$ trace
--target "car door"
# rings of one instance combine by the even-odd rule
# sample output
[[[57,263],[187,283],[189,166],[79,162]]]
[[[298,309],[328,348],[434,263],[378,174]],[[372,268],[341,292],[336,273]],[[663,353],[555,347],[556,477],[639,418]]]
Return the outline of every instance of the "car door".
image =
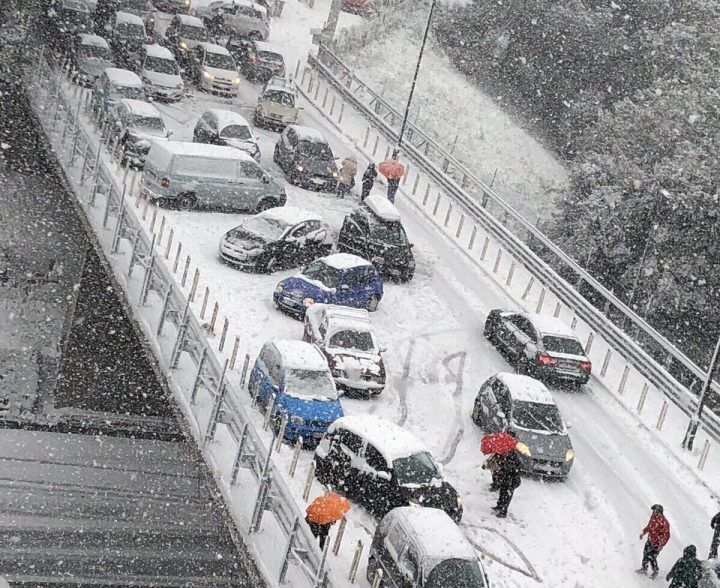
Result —
[[[401,555],[405,549],[409,539],[407,534],[398,520],[394,525],[390,528],[382,543],[382,547],[379,554],[379,564],[384,571],[383,585],[388,584],[394,588],[402,586],[399,582],[401,581],[401,575],[398,564]]]
[[[290,230],[283,239],[282,251],[285,261],[287,267],[294,267],[302,265],[314,260],[314,256],[309,253],[312,249],[312,241],[308,241],[308,236],[311,231],[310,221],[298,223]]]
[[[210,188],[210,196],[208,204],[214,207],[218,207],[224,210],[231,210],[237,208],[242,196],[242,184],[241,179],[238,174],[238,161],[233,159],[229,160],[209,158],[203,158],[204,174]]]
[[[400,555],[398,562],[398,569],[400,573],[398,584],[401,588],[414,588],[419,585],[420,573],[419,563],[420,559],[416,548],[413,541],[408,541],[403,551]]]
[[[495,400],[495,404],[493,408],[493,414],[489,422],[493,431],[503,431],[507,429],[512,408],[510,392],[501,380],[496,379],[492,386],[492,389]]]
[[[372,444],[368,442],[365,447],[365,467],[360,478],[361,487],[368,508],[379,516],[383,515],[395,506],[399,506],[397,499],[398,493],[392,483],[392,476],[385,459],[377,448]]]
[[[238,194],[240,198],[239,202],[244,206],[248,208],[254,208],[267,192],[267,185],[264,180],[265,174],[259,164],[254,161],[239,161],[237,183],[239,187]]]
[[[514,331],[516,327],[512,320],[517,315],[514,313],[501,313],[499,319],[496,330],[496,336],[505,350],[514,356],[516,352]]]
[[[345,217],[340,233],[340,236],[338,245],[341,250],[347,252],[362,256],[364,252],[361,248],[362,240],[362,232],[355,215],[352,214]]]
[[[334,482],[343,492],[349,496],[354,496],[358,494],[357,475],[357,461],[361,459],[362,451],[362,439],[357,435],[344,429],[339,429],[339,435],[338,442],[333,445],[334,449],[330,456],[329,463],[332,463],[332,475]]]
[[[513,343],[513,347],[518,358],[524,351],[527,344],[531,342],[535,332],[529,320],[524,315],[514,315],[510,320],[513,327],[512,331]]]
[[[333,303],[343,306],[349,306],[353,307],[357,306],[356,294],[354,289],[358,282],[357,270],[361,268],[352,268],[343,271],[341,274],[341,278],[335,290]]]

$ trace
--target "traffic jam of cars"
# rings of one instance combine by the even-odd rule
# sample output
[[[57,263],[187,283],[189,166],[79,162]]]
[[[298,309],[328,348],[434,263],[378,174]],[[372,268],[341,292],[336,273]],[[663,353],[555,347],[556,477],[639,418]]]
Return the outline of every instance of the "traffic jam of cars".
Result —
[[[267,296],[279,313],[301,322],[296,339],[269,339],[251,366],[248,389],[260,411],[270,411],[271,428],[288,442],[312,450],[317,480],[353,500],[380,519],[370,553],[368,579],[381,567],[401,585],[445,586],[444,578],[461,578],[461,586],[488,586],[487,577],[474,551],[456,525],[463,518],[463,501],[443,472],[442,465],[409,430],[379,416],[345,414],[341,398],[372,399],[392,385],[383,356],[387,351],[373,326],[372,315],[382,303],[386,281],[409,288],[417,270],[412,245],[397,207],[380,193],[370,194],[352,208],[336,231],[321,213],[287,204],[286,184],[309,192],[336,193],[340,179],[339,159],[321,130],[303,124],[297,88],[287,74],[283,55],[269,42],[271,22],[267,6],[247,0],[218,0],[191,12],[187,0],[99,0],[92,10],[80,0],[63,0],[49,26],[66,43],[73,82],[91,89],[91,113],[98,127],[106,131],[122,165],[141,171],[140,194],[158,206],[187,211],[206,209],[246,214],[238,225],[218,235],[217,256],[221,263],[243,272],[268,274],[297,268],[297,274],[279,280]],[[565,422],[546,385],[580,389],[591,377],[592,365],[573,331],[557,319],[514,310],[492,310],[485,321],[484,336],[516,370],[497,373],[480,385],[470,418],[487,435],[511,433],[524,475],[563,480],[570,474],[575,455]],[[188,123],[193,141],[175,140],[159,104],[181,106],[192,90],[221,98]],[[421,581],[415,575],[409,584],[392,543],[400,540],[434,562]],[[259,84],[250,122],[239,112],[237,97],[241,86]],[[442,528],[445,536],[454,537],[455,552],[433,560],[433,531]],[[276,134],[271,168],[264,166],[257,129]],[[365,11],[366,2],[349,2],[354,11]],[[426,518],[418,507],[432,507]]]

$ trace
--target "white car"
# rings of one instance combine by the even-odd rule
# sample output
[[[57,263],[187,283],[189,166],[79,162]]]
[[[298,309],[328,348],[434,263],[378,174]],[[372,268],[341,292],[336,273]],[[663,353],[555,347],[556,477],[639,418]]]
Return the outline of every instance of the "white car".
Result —
[[[261,154],[259,144],[248,123],[243,116],[233,111],[221,109],[209,109],[202,114],[195,126],[193,134],[193,142],[212,144],[225,145],[245,151],[259,163]]]
[[[178,101],[184,96],[184,83],[180,74],[180,69],[172,53],[168,49],[157,44],[143,46],[140,53],[140,75],[146,89],[147,94],[161,100]]]
[[[200,89],[230,97],[236,97],[240,81],[240,77],[234,60],[226,48],[210,43],[200,43],[190,52],[188,66],[191,74]]]

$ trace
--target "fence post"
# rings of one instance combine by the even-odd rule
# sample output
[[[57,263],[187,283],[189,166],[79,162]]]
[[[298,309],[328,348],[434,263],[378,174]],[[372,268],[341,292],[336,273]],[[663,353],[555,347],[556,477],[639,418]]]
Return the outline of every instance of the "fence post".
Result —
[[[196,268],[193,278],[193,283],[192,281],[191,289],[189,295],[189,299],[191,303],[194,302],[196,292],[198,284],[199,278],[199,268]]]
[[[476,224],[475,226],[474,224],[470,239],[468,243],[468,250],[472,250],[473,248],[477,233],[478,228]]]
[[[165,259],[168,260],[169,258],[171,247],[173,243],[174,235],[174,228],[171,228],[170,231],[167,244],[166,243],[165,255]]]
[[[418,171],[415,178],[412,189],[412,196],[416,195],[416,192],[419,185],[420,177],[420,172]]]
[[[338,555],[347,523],[347,520],[344,516],[341,521],[338,529],[333,547],[333,553],[336,557]]]
[[[452,211],[452,202],[449,202],[447,211],[444,223],[444,227],[447,228],[448,225],[451,217]]]
[[[275,393],[273,393],[268,404],[264,418],[263,426],[263,430],[267,430],[273,411],[276,397]],[[272,450],[272,443],[269,449]]]
[[[209,297],[209,286],[206,286],[204,294],[200,312],[200,320],[204,320],[206,310]]]
[[[510,287],[514,273],[516,264],[513,260],[509,269],[508,274],[506,281],[506,287]]]
[[[326,573],[325,569],[327,561],[328,554],[330,547],[330,542],[331,541],[327,540],[324,547],[321,558],[316,577],[313,584],[313,588],[319,588],[324,585]]]
[[[383,576],[383,571],[381,568],[377,568],[371,586],[371,588],[380,588],[382,582]]]
[[[535,312],[539,314],[542,310],[546,293],[546,289],[542,287],[540,294],[537,305],[536,306],[536,310]]]
[[[643,386],[638,402],[636,409],[639,415],[642,412],[646,399],[648,391],[648,385],[646,382]]]
[[[627,364],[624,368],[618,388],[618,393],[622,395],[624,391],[627,381],[629,374],[629,369],[630,369],[628,365]]]
[[[236,483],[238,474],[239,474],[240,464],[242,463],[244,448],[247,439],[248,433],[248,423],[246,422],[243,427],[239,444],[231,473],[230,484],[233,485]]]
[[[524,301],[528,295],[533,285],[535,280],[534,276],[531,276],[525,289],[521,297],[521,300]]]
[[[314,479],[316,466],[314,459],[310,464],[309,471],[308,469],[308,474],[303,492],[303,499],[306,503],[308,501],[310,493],[312,487],[312,483]]]
[[[423,199],[422,204],[424,206],[426,206],[429,198],[431,187],[430,182],[428,181]]]
[[[708,439],[706,439],[698,464],[698,469],[703,470],[705,466],[708,456],[710,448],[710,443]]]
[[[661,431],[665,420],[668,408],[668,402],[664,401],[659,414],[658,420],[656,426],[656,430]]]
[[[281,421],[280,426],[275,439],[275,450],[280,453],[284,438],[284,435],[287,424],[287,415],[283,414]]]
[[[292,553],[293,546],[300,527],[300,517],[296,515],[288,540],[283,559],[281,570],[279,576],[279,583],[283,584],[285,581]]]
[[[197,371],[196,375],[191,392],[190,401],[191,405],[195,404],[197,393],[199,389],[202,378],[202,372],[204,368],[205,362],[207,358],[207,349],[203,348],[202,354],[199,362]]]
[[[493,274],[497,273],[501,261],[503,249],[498,249],[498,253],[497,253],[493,268]]]
[[[225,317],[224,321],[220,339],[218,347],[218,351],[221,352],[223,351],[229,325],[229,319]]]
[[[204,445],[206,445],[214,440],[220,414],[226,390],[225,380],[228,363],[226,359],[220,381],[216,391],[215,403],[210,418],[210,420],[204,441]]]
[[[355,550],[349,573],[348,578],[351,584],[354,584],[363,550],[363,544],[362,540],[358,540]]]
[[[455,236],[457,240],[461,235],[464,224],[465,219],[465,215],[461,213],[461,215]]]
[[[239,337],[236,336],[235,339],[232,352],[231,354],[231,358],[230,369],[234,369],[240,342]],[[249,362],[249,354],[245,355],[248,359]]]
[[[603,377],[606,376],[609,364],[612,354],[612,352],[610,348],[607,349],[603,363],[600,374],[602,378]]]
[[[300,435],[297,440],[295,446],[293,456],[289,470],[289,476],[294,479],[294,477],[302,448],[303,443],[303,439]]]
[[[589,355],[594,339],[594,334],[592,331],[588,336],[588,338],[585,347],[585,351],[587,355]]]

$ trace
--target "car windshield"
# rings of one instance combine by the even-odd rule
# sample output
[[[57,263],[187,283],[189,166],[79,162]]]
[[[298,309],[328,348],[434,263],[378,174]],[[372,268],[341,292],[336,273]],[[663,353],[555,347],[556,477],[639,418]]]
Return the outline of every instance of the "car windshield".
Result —
[[[204,65],[215,68],[225,70],[235,70],[236,68],[234,61],[231,56],[207,51],[206,54]]]
[[[159,136],[165,136],[165,127],[162,119],[157,117],[139,116],[133,116],[130,121],[130,126],[133,128],[152,135]]]
[[[393,467],[397,480],[400,485],[412,485],[416,484],[425,485],[430,484],[435,479],[441,479],[442,477],[434,461],[428,452],[419,452],[408,457],[400,458],[393,461]]]
[[[265,51],[259,51],[258,56],[260,60],[277,64],[282,64],[284,61],[282,55],[276,53]]]
[[[245,220],[239,229],[244,229],[257,235],[268,241],[278,241],[287,229],[288,225],[276,219],[259,216],[254,216]]]
[[[402,247],[408,245],[408,239],[401,222],[395,222],[383,221],[374,217],[374,215],[370,217],[370,231],[369,236],[371,240],[389,245]]]
[[[373,352],[375,348],[371,334],[366,331],[360,331],[352,329],[343,329],[333,334],[328,343],[328,347],[333,348],[350,349],[365,352]]]
[[[277,103],[281,105],[293,108],[295,105],[295,98],[293,94],[286,92],[278,90],[268,90],[263,94],[263,99],[272,102]]]
[[[324,285],[329,288],[335,288],[339,286],[341,280],[342,272],[335,268],[329,266],[321,261],[316,261],[307,267],[302,273],[302,275],[309,279],[321,282]]]
[[[241,16],[247,17],[253,19],[260,20],[264,19],[262,13],[256,10],[251,7],[241,6],[237,6],[236,15]]]
[[[121,22],[116,25],[115,29],[117,34],[123,37],[139,39],[145,39],[145,30],[143,26],[137,24],[131,23]]]
[[[180,37],[195,41],[208,41],[208,33],[206,28],[189,25],[181,25],[179,30],[180,34]]]
[[[163,74],[174,75],[179,75],[179,68],[174,60],[151,56],[147,56],[145,60],[144,67],[147,70]]]
[[[243,140],[252,140],[252,134],[249,127],[241,125],[232,124],[223,128],[220,134],[221,137],[228,138]]]
[[[520,428],[553,433],[562,433],[564,429],[561,417],[557,405],[523,401],[515,401],[513,405],[512,418],[514,423]]]
[[[547,351],[552,352],[568,354],[572,355],[585,356],[582,346],[579,341],[573,338],[557,336],[545,336],[543,339],[543,343]]]
[[[148,0],[124,0],[121,7],[122,8],[138,11],[147,12],[152,12],[153,8]]]
[[[79,51],[80,57],[85,59],[102,60],[110,62],[112,59],[111,53],[108,48],[91,45],[81,45]]]
[[[453,586],[453,588],[483,588],[486,586],[484,576],[477,561],[458,559],[448,559],[435,566],[428,575],[424,584],[425,588],[445,588],[449,586]]]
[[[294,397],[304,399],[324,401],[333,400],[337,400],[337,392],[332,379],[328,371],[322,371],[299,369],[288,369],[285,373],[285,394]]]
[[[121,98],[127,98],[132,99],[145,100],[144,90],[142,87],[130,86],[116,86],[115,91],[116,95]]]
[[[326,161],[332,161],[334,158],[332,152],[327,144],[321,142],[317,142],[305,140],[300,140],[298,143],[298,152],[303,156]]]

